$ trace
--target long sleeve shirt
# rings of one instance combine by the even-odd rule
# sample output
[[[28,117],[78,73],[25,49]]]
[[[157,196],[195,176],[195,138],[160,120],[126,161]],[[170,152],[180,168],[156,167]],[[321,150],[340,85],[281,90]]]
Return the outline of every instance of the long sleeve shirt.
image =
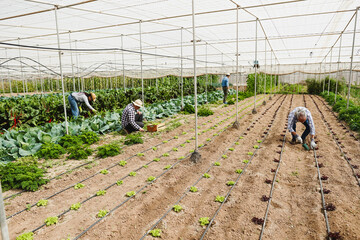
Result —
[[[225,76],[222,80],[222,87],[229,87],[229,79]]]
[[[136,111],[132,103],[131,103],[127,105],[123,111],[122,118],[121,117],[122,127],[125,128],[128,124],[132,124],[131,125],[134,129],[138,130],[141,128],[137,123],[136,125],[135,119]]]
[[[89,109],[93,111],[95,110],[90,104],[88,100],[88,98],[85,93],[81,92],[73,92],[72,95],[74,97],[77,102],[81,102],[85,103],[85,104]]]
[[[304,110],[306,114],[306,117],[309,122],[310,129],[310,133],[311,135],[315,135],[315,126],[312,117],[311,113],[307,108],[303,107],[298,107],[291,111],[288,117],[288,129],[290,132],[294,132],[293,125],[297,123],[298,121],[297,117],[296,117],[295,113],[300,110]]]

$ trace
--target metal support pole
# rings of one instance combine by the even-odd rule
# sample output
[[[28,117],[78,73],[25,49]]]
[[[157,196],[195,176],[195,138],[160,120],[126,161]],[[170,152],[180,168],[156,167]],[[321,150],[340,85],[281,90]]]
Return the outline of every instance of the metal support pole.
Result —
[[[2,88],[4,96],[5,96],[5,92],[4,81],[4,77],[0,76],[0,77],[2,80]]]
[[[281,84],[280,77],[280,64],[278,64],[278,76],[277,74],[278,80],[278,92],[280,92],[281,85],[280,87]]]
[[[21,53],[20,46],[19,46],[18,50],[19,50],[19,56],[21,76],[23,84],[23,93],[25,93],[25,89],[27,93],[27,84],[25,88],[25,81],[23,72],[22,59]],[[20,44],[20,38],[18,38],[18,39],[18,45],[21,45]]]
[[[183,84],[184,86],[183,79],[183,27],[181,27],[181,71],[180,75],[181,81],[181,109],[182,111],[184,107],[183,94],[183,87],[184,89]],[[157,77],[156,80],[156,89],[158,85],[157,84]],[[156,68],[157,66],[157,61],[156,63]]]
[[[326,72],[327,68],[326,70],[327,61],[326,63],[327,56],[325,56],[324,72],[325,77],[324,78],[323,89],[323,93],[325,90],[326,76]]]
[[[75,84],[74,68],[73,59],[72,51],[71,40],[71,31],[69,31],[69,41],[70,49],[71,63],[72,71],[73,85],[73,89],[74,93],[76,91]]]
[[[342,34],[340,38],[339,49],[338,60],[337,65],[338,63],[337,68],[337,75],[335,94],[335,102],[336,104],[337,96],[337,92],[338,86],[339,76],[340,60],[341,53],[342,39]]]
[[[41,74],[41,69],[40,60],[39,51],[37,50],[38,65],[39,65],[38,71],[41,87],[41,94],[44,94],[44,87],[43,80]]]
[[[197,110],[197,84],[196,65],[196,40],[195,35],[196,37],[195,30],[195,5],[194,1],[196,0],[192,0],[192,20],[193,40],[193,57],[194,85],[194,93],[195,113],[195,150],[191,157],[191,160],[196,163],[197,162],[201,159],[201,156],[199,152],[198,151],[198,130],[197,125],[198,121]]]
[[[257,57],[257,33],[258,17],[256,20],[255,37],[255,59],[254,66],[255,70],[254,85],[254,95],[255,93],[254,98],[254,107],[252,113],[255,114],[257,113],[256,108],[256,95],[257,87],[256,89],[257,85],[257,64],[258,66]]]
[[[332,60],[332,54],[333,48],[331,48],[330,61],[329,75],[328,86],[328,94],[329,96],[330,86],[330,78],[331,74]]]
[[[9,235],[8,228],[6,220],[6,214],[4,206],[3,198],[2,193],[1,180],[0,182],[0,220],[1,230],[2,240],[8,240],[10,239]]]
[[[238,90],[239,80],[238,82],[239,76],[239,40],[239,33],[238,29],[239,25],[239,8],[237,5],[236,14],[236,72],[236,84],[237,88],[236,93],[236,120],[234,124],[234,128],[235,126],[237,129],[241,126],[240,125],[238,121]]]
[[[158,93],[158,78],[157,63],[157,48],[155,45],[155,64],[156,80],[156,90]],[[181,43],[181,51],[182,49],[182,41]],[[182,33],[181,31],[181,35],[182,37]],[[182,105],[183,107],[183,103],[182,101]]]
[[[126,84],[125,73],[124,58],[124,52],[123,48],[124,50],[123,39],[123,34],[121,34],[121,40],[122,56],[122,62],[123,82],[124,91],[126,92]]]
[[[145,109],[144,93],[144,89],[143,72],[143,62],[142,45],[142,32],[141,25],[142,21],[140,19],[139,24],[139,34],[140,42],[139,40],[140,44],[140,64],[141,78],[142,94],[142,98],[143,106]]]
[[[81,86],[79,74],[79,59],[78,54],[76,51],[76,63],[77,71],[78,87],[80,93],[81,91]],[[77,50],[77,40],[75,40],[75,49]]]
[[[65,120],[66,133],[68,136],[68,126],[67,119],[66,104],[65,100],[64,83],[63,74],[62,70],[62,66],[60,46],[59,32],[58,25],[57,12],[58,6],[55,5],[55,19],[56,23],[57,39],[57,43],[59,51],[58,50],[59,60],[60,72],[62,85],[62,89],[63,101],[64,108]]]
[[[264,95],[266,95],[266,84],[267,78],[266,80],[267,76],[266,74],[266,70],[267,60],[266,62],[267,58],[266,60],[267,54],[266,48],[267,46],[267,36],[265,39],[265,57],[264,68],[265,66],[264,73],[264,78],[265,76],[264,83]],[[266,100],[264,100],[263,103],[263,105],[266,105]]]
[[[7,70],[8,75],[7,73],[7,75],[9,80],[10,90],[10,96],[12,96],[12,81],[10,77],[9,67]],[[7,61],[7,50],[5,47],[5,57]]]
[[[272,92],[273,88],[272,90],[273,86],[273,71],[272,73],[273,69],[272,60],[273,51],[271,49],[271,62],[270,60],[271,64],[271,70],[270,68],[271,73],[271,77],[270,90],[270,95],[269,100],[273,99],[272,98],[273,90]]]
[[[349,106],[350,91],[351,89],[352,79],[353,72],[352,70],[353,60],[354,52],[355,38],[356,34],[357,18],[359,7],[357,7],[356,10],[356,12],[354,26],[353,39],[352,48],[351,57],[350,68],[349,81],[348,86],[347,103],[347,110]]]
[[[208,97],[207,88],[208,80],[207,65],[207,56],[208,44],[206,41],[205,50],[205,85],[206,99],[206,103],[208,103]]]

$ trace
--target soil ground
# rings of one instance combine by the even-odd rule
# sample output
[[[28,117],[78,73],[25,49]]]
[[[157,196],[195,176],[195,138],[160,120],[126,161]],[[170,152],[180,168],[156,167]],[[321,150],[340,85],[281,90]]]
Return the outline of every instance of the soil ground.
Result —
[[[306,151],[299,145],[290,145],[290,135],[286,130],[288,112],[298,106],[306,106],[311,112],[315,123],[318,148],[318,161],[324,165],[320,170],[321,175],[329,176],[328,180],[323,180],[323,187],[332,191],[325,195],[325,202],[335,204],[336,210],[327,212],[331,232],[339,232],[344,239],[360,239],[360,187],[320,113],[321,110],[326,120],[340,139],[344,150],[354,166],[360,165],[360,143],[354,140],[327,109],[323,100],[315,96],[304,95],[276,95],[263,106],[262,95],[258,97],[257,114],[251,114],[253,107],[253,97],[239,103],[239,129],[231,128],[232,124],[235,120],[235,106],[217,107],[213,116],[199,118],[198,142],[205,145],[198,150],[202,156],[200,162],[195,164],[189,161],[190,151],[194,150],[194,131],[193,116],[176,116],[183,124],[178,128],[147,136],[144,144],[126,147],[120,155],[99,160],[93,156],[94,163],[91,168],[80,168],[53,180],[39,191],[31,193],[27,192],[6,201],[6,212],[9,216],[40,200],[59,193],[50,198],[46,207],[34,207],[13,217],[8,220],[11,239],[15,239],[20,234],[31,231],[41,226],[47,217],[56,216],[64,212],[56,225],[41,228],[35,231],[34,239],[73,239],[98,220],[96,216],[99,210],[114,210],[78,239],[139,239],[145,235],[145,239],[157,239],[145,234],[163,216],[156,228],[162,230],[161,239],[200,239],[206,228],[200,225],[199,218],[205,217],[211,218],[218,212],[213,223],[205,234],[203,239],[259,239],[261,225],[257,225],[252,222],[253,217],[264,218],[267,202],[260,201],[263,195],[269,196],[272,184],[266,184],[265,180],[273,180],[274,174],[271,170],[276,169],[282,142],[282,135],[286,134],[285,143],[264,232],[263,239],[326,239],[327,234],[321,199],[320,188],[313,151]],[[216,196],[225,196],[232,187],[225,184],[229,181],[235,181],[239,177],[239,181],[232,189],[228,199],[223,205],[215,201]],[[95,174],[96,175],[83,182],[86,187],[76,190],[70,186]],[[70,205],[81,201],[85,201],[79,210],[66,212]],[[121,139],[121,136],[107,135],[99,144]],[[104,196],[91,197],[95,192],[107,188]],[[100,170],[113,166],[107,175],[97,174]],[[171,210],[176,203],[184,209],[177,213]],[[127,164],[123,167],[115,164],[120,161],[127,158]],[[132,191],[137,192],[133,198],[127,198],[126,193]],[[199,192],[188,191],[190,186],[196,186]],[[151,176],[157,177],[151,184],[146,180]],[[121,185],[111,185],[120,179],[124,180]],[[298,123],[298,132],[302,132],[305,128]],[[235,169],[244,169],[240,177]],[[144,150],[144,156],[133,156]],[[128,176],[131,171],[138,173],[133,177]],[[211,178],[201,177],[206,171]],[[174,165],[167,171],[163,168],[168,165]],[[150,148],[160,144],[155,151]],[[151,161],[155,158],[161,158],[158,162]],[[252,158],[248,152],[256,152]],[[219,162],[221,166],[214,166],[214,162]],[[56,166],[59,172],[65,170]],[[255,145],[261,146],[255,150]],[[251,160],[248,165],[245,160]]]

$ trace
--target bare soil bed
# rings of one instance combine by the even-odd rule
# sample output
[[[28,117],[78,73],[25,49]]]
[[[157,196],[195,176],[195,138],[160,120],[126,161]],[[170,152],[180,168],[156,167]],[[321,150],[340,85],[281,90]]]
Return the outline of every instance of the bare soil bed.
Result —
[[[153,228],[161,230],[161,239],[237,239],[259,239],[260,233],[263,229],[263,239],[326,239],[328,234],[324,216],[318,176],[313,150],[306,151],[299,145],[290,145],[290,135],[286,130],[288,112],[298,106],[306,106],[311,112],[315,123],[318,148],[315,153],[323,167],[319,168],[321,176],[326,175],[328,179],[322,181],[323,187],[332,191],[324,196],[326,204],[331,203],[336,206],[335,211],[327,211],[331,232],[339,232],[343,239],[360,239],[360,187],[352,170],[340,149],[343,149],[353,165],[360,165],[360,143],[350,136],[351,132],[341,126],[322,100],[315,96],[291,95],[276,95],[263,106],[264,97],[260,95],[257,99],[257,114],[252,114],[253,98],[246,99],[239,103],[239,129],[231,127],[236,118],[235,105],[217,108],[212,116],[199,118],[199,152],[202,156],[201,161],[195,164],[188,160],[194,148],[194,131],[193,115],[181,120],[183,125],[173,130],[147,136],[144,144],[126,147],[121,155],[98,160],[93,155],[92,160],[97,163],[90,168],[82,167],[53,180],[37,192],[27,192],[6,201],[6,212],[8,216],[24,211],[8,219],[11,240],[25,232],[34,231],[34,239],[142,239],[157,239],[147,232]],[[263,196],[269,197],[271,186],[267,180],[274,181],[274,187],[268,216],[264,225],[254,224],[253,217],[264,219],[268,201],[264,201]],[[48,206],[25,209],[27,204],[33,204],[48,197]],[[52,216],[60,216],[57,224],[50,226],[43,226],[45,219]],[[209,227],[200,225],[199,220],[203,217],[214,219]],[[112,212],[102,219],[96,217],[99,210],[107,210]],[[87,178],[82,189],[74,190],[73,185]],[[68,211],[71,205],[78,202],[83,202],[80,209]],[[226,196],[229,192],[228,199],[223,203],[215,201],[217,196]],[[281,160],[276,179],[274,179],[274,171],[277,167],[281,149]],[[113,140],[111,135],[107,135],[100,145]],[[173,205],[180,205],[183,209],[178,212],[172,211]],[[98,173],[103,169],[113,166],[106,175]],[[102,196],[93,195],[98,191],[106,189],[106,194]],[[127,160],[126,166],[116,165],[121,160]],[[133,190],[137,195],[130,197],[125,195]],[[190,186],[195,186],[198,192],[189,191]],[[298,123],[298,131],[302,132],[304,127]],[[150,176],[156,177],[155,181],[147,181]],[[129,172],[136,172],[136,176],[129,176]],[[228,181],[235,181],[236,185],[230,185]],[[136,156],[142,151],[145,156]],[[156,151],[151,148],[158,144]],[[282,148],[282,144],[285,133],[285,142]],[[333,138],[334,132],[339,140]],[[360,173],[356,167],[355,175]],[[330,124],[332,133],[326,124]],[[124,181],[120,184],[115,183],[120,180]],[[158,157],[160,161],[152,161]],[[339,148],[337,141],[341,141]]]

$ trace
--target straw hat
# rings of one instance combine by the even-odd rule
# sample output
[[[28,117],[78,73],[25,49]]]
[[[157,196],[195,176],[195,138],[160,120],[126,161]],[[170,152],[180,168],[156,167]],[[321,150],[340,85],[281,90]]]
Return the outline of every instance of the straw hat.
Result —
[[[138,107],[142,107],[143,104],[141,100],[139,99],[135,100],[137,101],[132,102],[134,105]]]
[[[93,93],[91,93],[91,97],[93,101],[94,103],[96,99],[96,95]]]

